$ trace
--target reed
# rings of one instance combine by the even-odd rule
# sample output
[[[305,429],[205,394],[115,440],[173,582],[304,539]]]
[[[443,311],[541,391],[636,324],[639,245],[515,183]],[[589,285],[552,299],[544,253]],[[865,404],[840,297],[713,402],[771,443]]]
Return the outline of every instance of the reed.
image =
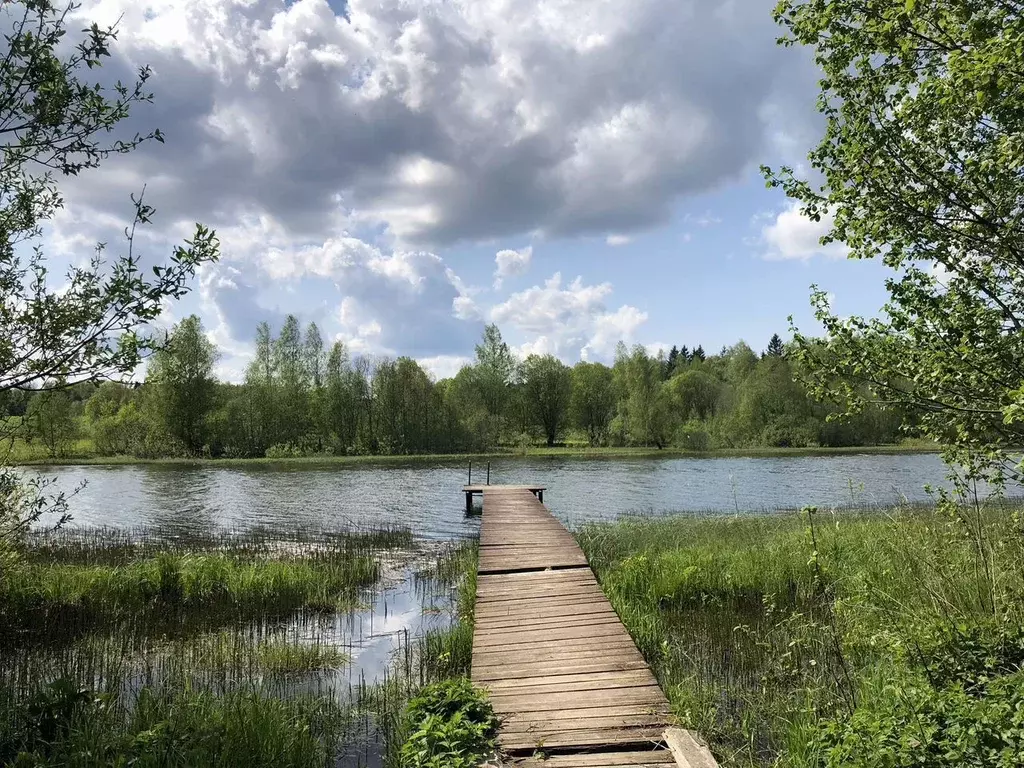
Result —
[[[681,516],[585,526],[576,533],[606,593],[656,674],[682,723],[703,733],[724,765],[811,767],[871,765],[869,743],[892,737],[898,723],[908,732],[917,728],[915,707],[955,708],[954,688],[961,691],[981,664],[991,707],[983,719],[991,726],[984,737],[1011,749],[1016,728],[1002,712],[1014,712],[1012,696],[990,682],[1019,676],[1024,654],[1015,652],[1024,638],[1024,548],[1018,511],[1012,504],[996,503],[953,511],[911,507],[867,511],[810,509],[798,514],[717,518]],[[925,727],[930,739],[961,759],[937,758],[936,766],[971,765],[982,753],[961,741],[980,724],[965,708],[958,717]],[[914,765],[910,742],[893,748],[891,766]],[[954,670],[940,680],[934,669],[943,664]]]

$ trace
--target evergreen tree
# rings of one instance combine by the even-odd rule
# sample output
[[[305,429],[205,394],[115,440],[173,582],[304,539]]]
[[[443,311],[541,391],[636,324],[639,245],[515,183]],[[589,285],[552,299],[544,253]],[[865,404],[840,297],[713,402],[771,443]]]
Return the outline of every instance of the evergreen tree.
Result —
[[[772,335],[764,356],[783,357],[785,352],[784,345],[780,337],[777,333]]]
[[[668,379],[674,374],[680,354],[680,351],[676,345],[673,345],[668,355],[668,356],[665,374],[665,378]]]
[[[706,358],[706,356],[702,346],[698,345],[693,351],[691,359],[694,361],[704,362]]]

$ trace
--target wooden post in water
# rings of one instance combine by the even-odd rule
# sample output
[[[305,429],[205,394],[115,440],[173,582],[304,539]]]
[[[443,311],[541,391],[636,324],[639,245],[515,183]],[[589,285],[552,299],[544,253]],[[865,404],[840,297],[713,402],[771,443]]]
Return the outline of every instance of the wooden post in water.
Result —
[[[490,485],[489,479],[490,477],[490,462],[487,462],[487,476],[486,485]]]
[[[469,463],[468,476],[467,484],[470,485],[472,484],[472,462],[470,459]]]

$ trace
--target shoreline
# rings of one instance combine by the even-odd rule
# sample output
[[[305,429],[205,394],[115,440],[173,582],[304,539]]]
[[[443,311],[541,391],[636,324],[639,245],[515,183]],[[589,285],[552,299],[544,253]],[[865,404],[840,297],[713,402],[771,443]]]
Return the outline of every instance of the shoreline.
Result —
[[[391,466],[415,464],[453,464],[466,465],[471,461],[538,459],[676,459],[680,458],[701,459],[796,457],[823,457],[858,455],[936,454],[942,450],[940,446],[915,442],[903,444],[874,446],[787,448],[753,448],[719,449],[701,452],[675,448],[631,448],[539,447],[521,451],[496,451],[460,454],[377,455],[226,458],[196,458],[178,457],[142,458],[123,456],[78,457],[62,459],[32,459],[12,462],[14,466],[37,467],[60,466],[105,466],[160,465],[195,467],[294,466],[311,465],[343,465]]]

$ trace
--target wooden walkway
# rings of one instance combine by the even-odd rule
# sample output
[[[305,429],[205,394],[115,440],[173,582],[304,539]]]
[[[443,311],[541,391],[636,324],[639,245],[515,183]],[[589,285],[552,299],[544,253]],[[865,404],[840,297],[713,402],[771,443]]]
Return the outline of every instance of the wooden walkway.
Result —
[[[489,485],[484,488],[472,668],[473,683],[489,690],[490,700],[503,722],[499,738],[501,750],[523,768],[606,768],[700,764],[676,760],[665,744],[665,730],[670,724],[669,705],[656,680],[600,588],[578,544],[528,488]],[[535,753],[542,753],[549,758],[541,761]]]

